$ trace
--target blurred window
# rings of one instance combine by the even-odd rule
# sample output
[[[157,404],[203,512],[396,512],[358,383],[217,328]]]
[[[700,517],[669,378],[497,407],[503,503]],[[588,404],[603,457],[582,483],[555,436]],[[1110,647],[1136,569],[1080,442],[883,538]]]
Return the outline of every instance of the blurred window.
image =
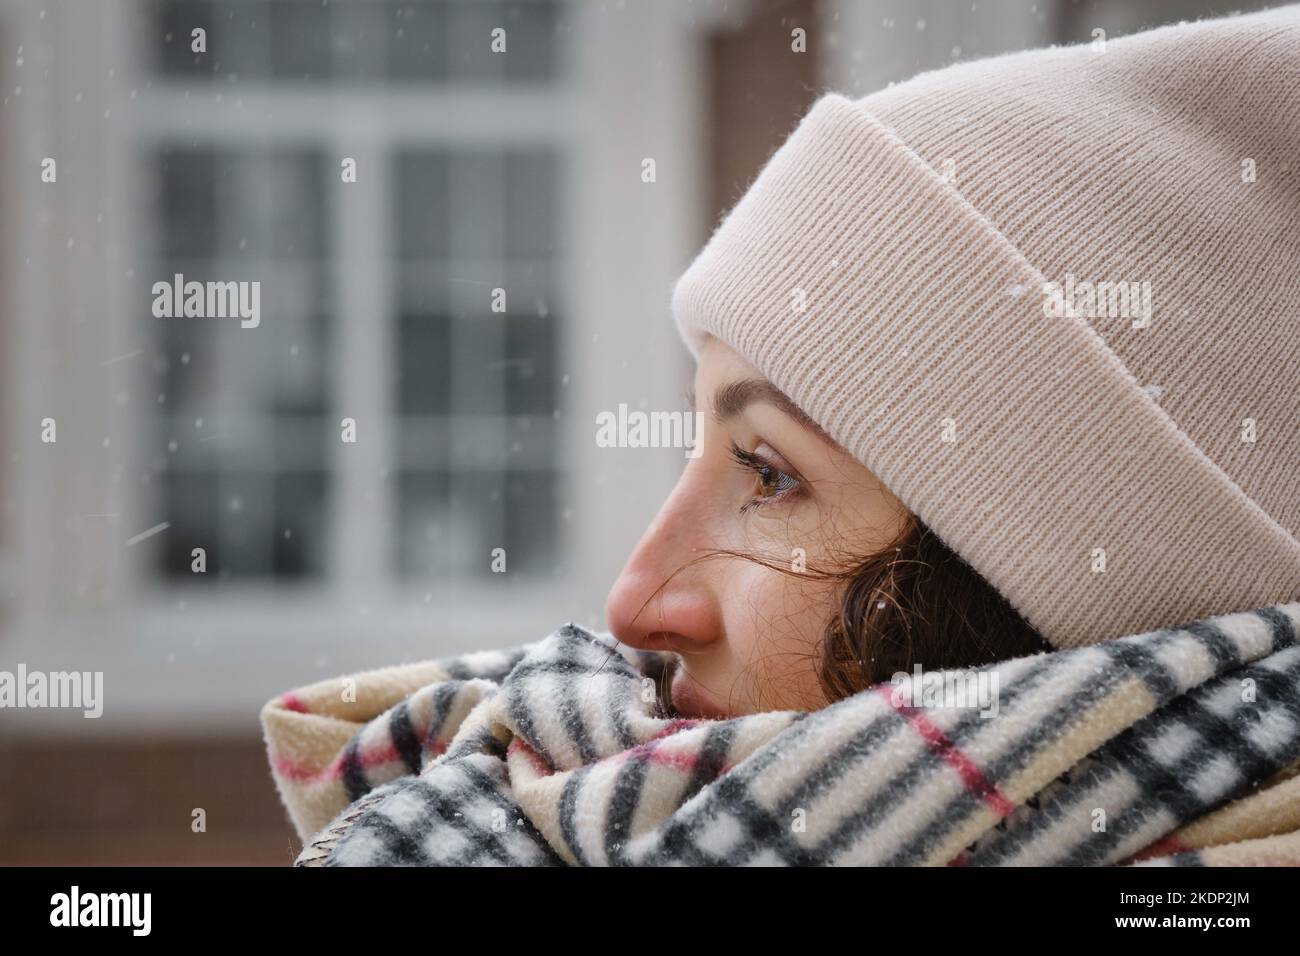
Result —
[[[491,90],[508,99],[549,84],[558,74],[559,3],[543,1],[319,2],[315,0],[147,0],[154,27],[165,39],[153,70],[161,84],[200,91],[224,83],[233,98],[260,91],[273,114],[293,117],[295,134],[282,137],[261,109],[238,110],[218,145],[191,137],[184,123],[153,137],[149,158],[158,276],[206,280],[261,280],[261,323],[255,331],[203,320],[158,322],[159,408],[149,454],[165,465],[159,486],[164,512],[174,529],[159,557],[165,579],[190,579],[190,547],[208,541],[209,572],[233,578],[320,579],[338,567],[339,527],[390,526],[383,571],[406,579],[487,575],[491,549],[505,547],[511,572],[551,573],[557,557],[556,510],[563,469],[557,453],[557,368],[562,318],[556,228],[561,157],[553,144],[478,129],[473,137],[404,135],[401,110],[385,110],[385,98],[406,103],[421,90],[440,98]],[[383,494],[343,495],[336,477],[340,419],[361,405],[346,374],[348,327],[369,317],[346,313],[350,283],[369,288],[384,284],[389,319],[368,324],[363,334],[387,336],[385,366],[367,369],[386,384],[387,456],[370,474],[387,485]],[[297,104],[317,88],[332,96],[352,89],[378,99],[373,113],[382,170],[364,166],[359,174],[384,188],[363,193],[382,219],[383,255],[349,258],[341,226],[338,122],[326,107],[316,129]],[[494,26],[506,28],[510,57],[484,56]],[[191,53],[191,30],[206,29],[208,53]],[[505,290],[507,312],[492,311],[495,288]],[[364,444],[375,422],[360,421],[357,441]]]
[[[399,488],[398,567],[404,575],[419,577],[432,573],[471,573],[486,566],[484,557],[494,546],[505,546],[512,569],[543,571],[555,532],[556,478],[556,316],[553,311],[555,159],[548,151],[509,149],[420,149],[403,149],[393,157],[392,187],[395,216],[398,357],[397,404],[401,477]],[[505,291],[507,312],[492,312],[493,289]]]

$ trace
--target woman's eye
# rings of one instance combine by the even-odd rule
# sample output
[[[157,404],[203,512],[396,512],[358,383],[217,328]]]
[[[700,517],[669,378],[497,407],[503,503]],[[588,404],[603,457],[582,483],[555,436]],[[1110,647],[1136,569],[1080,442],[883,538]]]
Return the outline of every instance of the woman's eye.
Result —
[[[800,480],[781,470],[759,455],[742,449],[733,442],[731,446],[731,455],[739,465],[754,476],[756,489],[759,493],[744,504],[739,511],[743,513],[754,508],[769,504],[793,494],[800,489]]]
[[[758,480],[760,488],[764,493],[764,497],[771,497],[788,489],[795,484],[794,479],[769,465],[764,465],[757,469]]]

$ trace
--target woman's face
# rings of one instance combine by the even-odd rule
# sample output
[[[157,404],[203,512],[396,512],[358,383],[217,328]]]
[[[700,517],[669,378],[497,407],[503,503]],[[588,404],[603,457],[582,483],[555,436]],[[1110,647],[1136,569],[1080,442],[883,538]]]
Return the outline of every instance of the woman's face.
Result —
[[[822,633],[836,611],[836,583],[785,572],[729,555],[706,556],[711,549],[729,549],[754,554],[786,569],[836,569],[890,545],[901,531],[908,510],[871,472],[825,434],[739,354],[715,337],[702,350],[694,381],[694,404],[699,416],[697,457],[689,458],[681,478],[638,543],[609,594],[606,607],[607,627],[620,642],[642,649],[675,652],[680,660],[672,685],[673,704],[686,716],[719,717],[782,709],[812,710],[827,704],[816,677]]]

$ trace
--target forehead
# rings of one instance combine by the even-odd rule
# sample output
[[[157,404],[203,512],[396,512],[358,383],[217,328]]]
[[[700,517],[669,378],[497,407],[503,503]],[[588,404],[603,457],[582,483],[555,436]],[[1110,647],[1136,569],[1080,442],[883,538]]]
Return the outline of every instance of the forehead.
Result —
[[[697,375],[697,387],[703,390],[697,395],[719,423],[741,414],[754,403],[763,403],[774,407],[828,444],[838,448],[838,443],[792,399],[768,380],[750,363],[729,346],[713,337],[702,350]]]
[[[746,374],[761,378],[763,374],[742,355],[728,344],[715,336],[710,336],[701,348],[699,359],[696,370],[696,377],[707,376],[713,377],[722,374],[738,375]]]

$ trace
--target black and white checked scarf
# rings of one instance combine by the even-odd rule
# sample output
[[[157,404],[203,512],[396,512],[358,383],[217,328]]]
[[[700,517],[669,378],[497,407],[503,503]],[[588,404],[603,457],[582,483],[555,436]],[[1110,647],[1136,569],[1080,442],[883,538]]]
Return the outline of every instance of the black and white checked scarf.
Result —
[[[616,645],[611,638],[568,623],[537,644],[434,662],[442,675],[364,725],[336,763],[350,803],[304,847],[298,865],[800,865],[815,864],[1096,865],[1121,863],[1162,848],[1178,863],[1176,831],[1298,762],[1300,753],[1300,602],[1227,615],[1078,649],[1037,655],[976,669],[997,680],[997,714],[905,695],[914,674],[811,712],[771,712],[718,721],[666,717],[653,689],[669,659]]]

